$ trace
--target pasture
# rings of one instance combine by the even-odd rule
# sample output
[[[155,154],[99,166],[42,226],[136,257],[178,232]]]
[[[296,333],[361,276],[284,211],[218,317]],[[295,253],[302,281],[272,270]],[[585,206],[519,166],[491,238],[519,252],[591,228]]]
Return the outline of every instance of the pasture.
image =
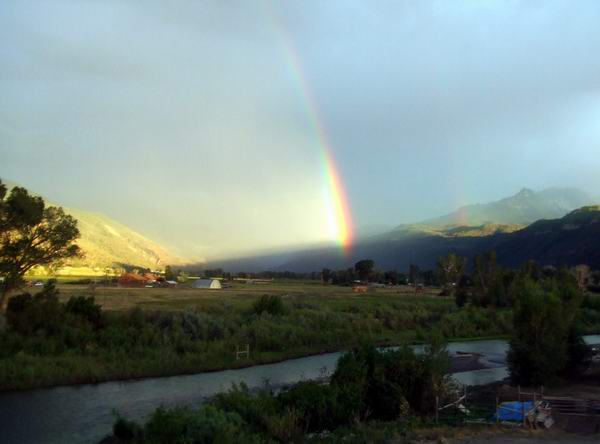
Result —
[[[426,289],[421,293],[415,293],[414,287],[404,286],[393,288],[379,288],[367,293],[354,293],[350,287],[324,285],[319,282],[303,281],[275,281],[263,283],[251,284],[233,282],[232,287],[219,290],[195,289],[189,285],[183,284],[176,288],[133,288],[102,286],[94,288],[90,286],[59,283],[60,297],[63,302],[74,296],[94,296],[96,301],[106,311],[123,311],[138,307],[144,310],[159,311],[178,311],[190,308],[206,309],[214,305],[227,304],[237,310],[247,310],[259,298],[264,295],[272,295],[281,296],[285,303],[294,304],[308,304],[327,309],[344,311],[354,307],[362,307],[383,308],[390,304],[405,302],[427,306],[432,305],[454,305],[453,299],[438,297],[439,289],[435,288]]]

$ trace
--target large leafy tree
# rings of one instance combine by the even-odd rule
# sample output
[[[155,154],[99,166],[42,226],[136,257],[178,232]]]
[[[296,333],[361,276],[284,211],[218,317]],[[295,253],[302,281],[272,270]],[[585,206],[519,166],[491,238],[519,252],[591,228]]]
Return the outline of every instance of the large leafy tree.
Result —
[[[354,269],[360,280],[364,282],[368,282],[373,272],[374,266],[374,261],[369,259],[365,259],[359,261],[355,264]]]
[[[518,283],[518,296],[514,308],[513,322],[514,326],[507,358],[511,377],[514,382],[526,385],[545,384],[551,382],[560,375],[572,377],[589,365],[589,350],[583,341],[578,323],[582,296],[571,276],[566,274],[550,281],[537,283],[528,277],[521,278]]]
[[[23,285],[25,274],[36,266],[50,266],[59,264],[63,260],[81,255],[79,247],[73,242],[79,237],[77,222],[72,216],[68,215],[59,207],[46,207],[44,200],[40,197],[31,195],[27,190],[21,187],[15,187],[9,192],[4,184],[0,180],[0,275],[3,279],[0,285],[0,311],[5,309],[9,292]]]

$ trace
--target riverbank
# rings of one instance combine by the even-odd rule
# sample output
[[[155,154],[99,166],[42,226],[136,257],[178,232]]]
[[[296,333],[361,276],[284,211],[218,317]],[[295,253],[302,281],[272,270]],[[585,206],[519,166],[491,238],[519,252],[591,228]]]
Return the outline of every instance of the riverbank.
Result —
[[[204,373],[209,373],[248,368],[261,365],[275,364],[295,359],[317,356],[333,353],[342,353],[362,344],[356,343],[341,347],[320,347],[316,349],[303,349],[277,353],[256,353],[249,359],[232,360],[225,366],[213,365],[209,362],[198,365],[186,366],[187,362],[169,361],[170,367],[160,367],[157,361],[155,370],[151,364],[148,368],[140,368],[124,371],[129,366],[126,360],[120,362],[118,368],[112,369],[104,363],[100,363],[95,359],[88,357],[68,357],[63,359],[51,358],[52,364],[48,363],[51,372],[39,375],[33,380],[21,381],[5,379],[0,382],[0,392],[7,392],[40,388],[83,385],[117,381],[133,381],[153,378],[183,376]],[[490,368],[490,366],[479,361],[481,355],[476,353],[469,353],[462,355],[451,356],[451,372],[455,373]],[[41,357],[16,356],[14,366],[24,368],[39,366]],[[473,342],[487,340],[501,339],[503,337],[496,337],[464,338],[450,338],[448,342]],[[378,342],[377,347],[397,347],[406,343]],[[130,361],[131,367],[136,366],[139,361]],[[409,345],[421,346],[421,341]],[[87,374],[81,370],[90,370]]]
[[[219,292],[159,289],[95,289],[95,300],[87,296],[75,296],[80,289],[59,287],[58,303],[32,299],[30,307],[13,320],[13,325],[0,334],[0,391],[190,374],[240,368],[348,349],[365,344],[384,346],[424,342],[435,329],[448,339],[457,338],[479,339],[507,335],[510,327],[510,310],[492,310],[477,308],[459,309],[452,298],[410,294],[392,289],[384,289],[372,294],[356,295],[347,287],[289,284],[279,284],[250,291],[244,287]],[[274,307],[261,303],[263,299],[277,301]],[[249,348],[249,355],[236,355],[236,351]],[[73,297],[78,303],[69,305]]]
[[[453,298],[438,296],[432,291],[420,296],[397,289],[382,289],[377,292],[357,295],[349,287],[280,283],[252,289],[241,287],[217,292],[194,290],[97,288],[93,291],[94,299],[87,294],[76,296],[83,288],[59,287],[58,302],[46,302],[34,298],[30,303],[31,307],[18,315],[11,326],[0,335],[0,391],[182,375],[242,368],[353,348],[362,344],[389,346],[424,342],[434,330],[449,340],[476,340],[504,337],[511,332],[512,310],[472,307],[457,308]],[[599,331],[591,316],[588,331]],[[249,356],[235,352],[249,349]],[[464,369],[473,369],[472,364],[466,363]]]

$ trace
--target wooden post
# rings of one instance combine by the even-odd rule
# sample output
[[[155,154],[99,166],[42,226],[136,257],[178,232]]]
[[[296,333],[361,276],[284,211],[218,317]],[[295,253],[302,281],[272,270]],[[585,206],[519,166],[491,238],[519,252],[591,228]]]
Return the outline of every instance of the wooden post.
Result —
[[[245,349],[240,349],[239,345],[236,345],[236,352],[235,357],[236,355],[236,360],[239,360],[241,356],[244,356],[249,359],[249,344],[246,344]]]
[[[496,421],[497,425],[499,422],[499,418],[500,408],[499,399],[497,395],[496,400]]]
[[[518,399],[521,406],[522,419],[522,423],[524,427],[525,425],[525,415],[524,402],[522,401],[520,385],[518,387]]]
[[[438,424],[439,420],[439,398],[440,397],[436,396],[436,406],[435,419],[436,425]]]

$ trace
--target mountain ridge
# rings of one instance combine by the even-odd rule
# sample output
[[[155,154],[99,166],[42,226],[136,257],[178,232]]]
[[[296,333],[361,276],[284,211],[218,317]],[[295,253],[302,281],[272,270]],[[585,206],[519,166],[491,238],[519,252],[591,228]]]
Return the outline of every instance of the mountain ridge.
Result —
[[[447,225],[454,226],[464,226],[481,225],[490,223],[501,224],[515,224],[528,225],[540,219],[549,219],[561,217],[570,211],[592,203],[592,199],[588,193],[573,187],[550,187],[537,192],[527,188],[523,188],[515,194],[502,199],[485,203],[467,205],[459,208],[453,212],[439,217],[429,219],[418,223],[422,225],[443,226]]]
[[[516,208],[520,211],[506,213],[500,221],[488,221],[474,225],[478,218],[470,218],[471,225],[464,225],[448,223],[456,220],[447,216],[428,220],[428,224],[423,223],[401,225],[387,233],[358,240],[352,247],[349,255],[341,255],[340,250],[332,247],[292,252],[270,256],[261,256],[259,261],[262,269],[271,269],[279,271],[314,271],[323,268],[343,269],[352,266],[359,259],[372,258],[381,269],[407,269],[410,264],[415,264],[425,268],[433,269],[438,258],[452,252],[468,258],[486,251],[503,248],[502,252],[507,257],[513,255],[520,260],[527,260],[515,253],[519,247],[517,242],[504,248],[502,244],[510,239],[518,239],[522,232],[528,233],[528,225],[542,224],[546,221],[564,217],[576,215],[594,208],[585,206],[591,200],[587,194],[574,188],[552,188],[536,192],[525,188],[518,193],[507,198],[485,204],[467,206],[466,208],[479,210],[475,214],[479,217],[495,214],[501,210]],[[261,271],[255,267],[252,258],[239,258],[219,262],[223,268],[234,267],[241,271]],[[540,215],[538,219],[530,224],[521,223],[533,214]],[[534,259],[546,260],[543,252],[532,249],[535,255]],[[560,259],[569,263],[568,256]],[[458,211],[449,214],[457,215]]]

